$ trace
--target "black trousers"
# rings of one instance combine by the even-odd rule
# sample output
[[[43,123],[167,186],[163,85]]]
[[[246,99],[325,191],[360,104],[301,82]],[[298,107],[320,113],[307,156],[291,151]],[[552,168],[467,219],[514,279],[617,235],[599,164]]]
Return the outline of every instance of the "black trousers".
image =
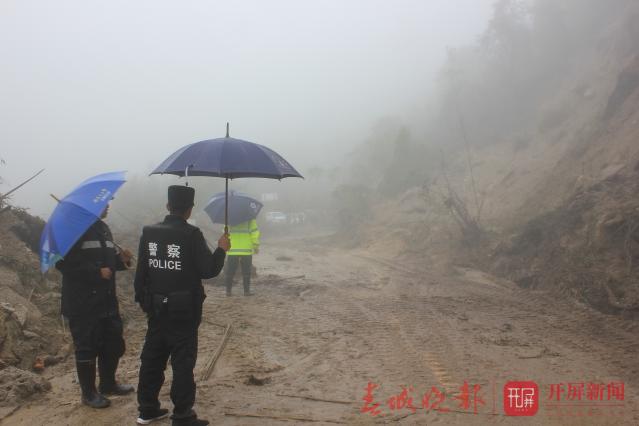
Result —
[[[244,291],[247,292],[250,290],[250,283],[252,264],[252,256],[246,256],[228,255],[226,258],[225,269],[226,267],[225,283],[227,291],[231,291],[234,275],[235,275],[239,265],[241,269],[243,280]]]
[[[196,388],[193,372],[197,358],[199,318],[183,321],[170,321],[167,313],[165,313],[158,316],[151,316],[148,321],[148,328],[141,356],[141,363],[138,388],[138,402],[140,412],[152,411],[161,407],[158,396],[165,379],[164,373],[170,356],[173,375],[170,396],[174,406],[174,415],[188,415],[195,402]]]
[[[121,317],[117,314],[104,317],[92,317],[82,316],[69,318],[69,327],[73,339],[75,350],[75,356],[77,361],[86,361],[95,360],[97,357],[112,360],[117,360],[125,353],[125,343],[123,337],[123,327]]]

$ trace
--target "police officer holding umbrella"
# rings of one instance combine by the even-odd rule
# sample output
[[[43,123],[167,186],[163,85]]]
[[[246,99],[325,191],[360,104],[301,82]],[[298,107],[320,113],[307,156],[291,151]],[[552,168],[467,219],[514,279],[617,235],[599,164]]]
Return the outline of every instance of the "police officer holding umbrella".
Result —
[[[206,297],[201,280],[217,276],[223,268],[226,253],[230,248],[228,236],[223,234],[218,241],[218,247],[213,253],[209,250],[201,231],[187,222],[194,204],[194,188],[176,185],[168,187],[168,214],[163,222],[144,228],[140,241],[137,270],[134,284],[136,300],[148,315],[148,328],[141,356],[138,391],[139,416],[137,424],[146,424],[168,416],[168,410],[160,407],[158,396],[164,380],[164,371],[170,356],[173,373],[173,379],[170,396],[174,405],[173,425],[208,425],[209,421],[198,419],[193,409],[196,391],[193,370],[197,359],[198,328],[201,321],[203,301]]]
[[[62,273],[62,313],[69,321],[69,327],[74,341],[77,373],[82,394],[82,402],[93,408],[104,408],[110,406],[110,401],[102,395],[124,395],[134,391],[133,385],[117,384],[115,375],[120,358],[125,352],[122,321],[119,313],[115,281],[116,271],[126,269],[131,266],[132,252],[115,246],[110,229],[101,219],[106,218],[109,207],[107,203],[100,217],[79,239],[64,258],[55,265]],[[95,387],[96,373],[96,357],[100,380],[99,390]]]

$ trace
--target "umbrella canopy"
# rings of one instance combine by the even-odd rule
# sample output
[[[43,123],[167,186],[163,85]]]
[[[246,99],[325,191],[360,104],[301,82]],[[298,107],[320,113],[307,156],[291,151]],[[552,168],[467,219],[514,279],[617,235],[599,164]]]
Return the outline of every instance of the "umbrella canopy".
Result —
[[[289,177],[303,177],[282,157],[271,149],[261,145],[243,140],[229,137],[229,126],[227,122],[226,137],[222,138],[201,141],[186,146],[176,151],[159,165],[151,174],[172,174],[180,176],[203,176],[222,177],[226,179],[226,197],[228,197],[228,179],[255,177],[277,179]],[[225,215],[225,234],[228,230],[228,202],[226,202]]]
[[[302,177],[286,160],[274,151],[262,145],[235,138],[226,137],[197,142],[186,146],[178,150],[161,163],[151,174],[172,174],[180,176],[205,176],[222,177],[230,179],[252,177],[279,179],[290,177]]]
[[[91,225],[97,221],[115,193],[125,181],[124,172],[112,172],[98,175],[84,181],[70,193],[60,200],[43,229],[40,241],[40,259],[41,269],[43,273],[69,252],[72,247]]]
[[[230,191],[228,198],[228,223],[233,226],[256,218],[264,204],[247,195],[233,191]],[[203,209],[214,223],[224,224],[225,214],[225,193],[223,192],[214,195]]]

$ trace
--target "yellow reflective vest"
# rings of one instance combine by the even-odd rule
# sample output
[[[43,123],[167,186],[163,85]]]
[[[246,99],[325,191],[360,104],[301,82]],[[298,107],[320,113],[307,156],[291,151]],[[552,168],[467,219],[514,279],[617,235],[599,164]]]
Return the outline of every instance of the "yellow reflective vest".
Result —
[[[260,233],[255,218],[251,220],[234,226],[229,226],[229,235],[231,244],[231,248],[227,253],[227,255],[243,256],[254,255],[254,249],[258,247],[260,243],[259,241]]]

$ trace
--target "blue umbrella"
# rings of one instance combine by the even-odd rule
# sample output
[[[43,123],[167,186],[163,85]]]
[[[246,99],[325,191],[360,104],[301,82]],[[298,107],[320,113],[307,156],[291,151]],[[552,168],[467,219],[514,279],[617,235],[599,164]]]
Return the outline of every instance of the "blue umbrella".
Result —
[[[185,146],[174,153],[161,163],[151,174],[172,174],[180,176],[203,176],[222,177],[226,179],[225,233],[228,229],[228,179],[251,177],[278,179],[289,177],[303,177],[282,157],[274,151],[264,146],[243,140],[229,137],[229,126],[227,122],[227,137],[201,141]]]
[[[256,218],[263,206],[263,204],[247,195],[233,191],[230,191],[228,199],[228,223],[233,226]],[[204,210],[214,223],[219,223],[224,224],[225,214],[225,193],[218,193],[212,197],[204,208]]]
[[[64,198],[60,200],[45,226],[40,241],[40,259],[41,269],[43,273],[66,255],[77,241],[93,223],[97,221],[115,193],[125,181],[124,172],[112,172],[98,175],[88,179],[83,182]]]

